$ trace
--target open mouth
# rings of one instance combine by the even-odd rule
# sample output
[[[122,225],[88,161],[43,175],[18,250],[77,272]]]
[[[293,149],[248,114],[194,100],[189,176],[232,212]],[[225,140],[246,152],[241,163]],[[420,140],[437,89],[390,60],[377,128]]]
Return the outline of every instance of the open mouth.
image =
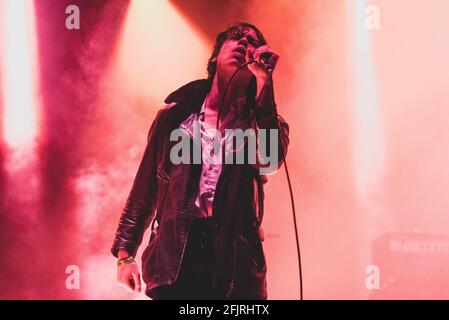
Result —
[[[240,53],[244,56],[246,56],[246,49],[242,46],[237,47],[234,51]]]

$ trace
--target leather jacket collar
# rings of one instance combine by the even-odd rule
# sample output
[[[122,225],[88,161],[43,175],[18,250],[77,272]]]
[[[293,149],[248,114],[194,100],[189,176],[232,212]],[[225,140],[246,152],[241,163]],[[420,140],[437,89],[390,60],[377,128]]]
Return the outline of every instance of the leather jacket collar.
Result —
[[[199,112],[202,104],[207,94],[210,90],[211,86],[211,81],[206,79],[201,79],[190,82],[183,86],[179,88],[167,96],[164,102],[169,104],[174,102],[185,107],[193,112]]]

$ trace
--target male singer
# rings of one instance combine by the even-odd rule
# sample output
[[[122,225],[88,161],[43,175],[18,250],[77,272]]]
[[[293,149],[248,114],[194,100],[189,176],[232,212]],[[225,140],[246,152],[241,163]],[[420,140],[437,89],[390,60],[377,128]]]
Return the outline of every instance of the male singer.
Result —
[[[223,154],[216,150],[222,150],[226,129],[242,129],[267,130],[269,136],[277,138],[268,147],[270,155],[275,154],[277,161],[275,169],[279,168],[286,154],[288,145],[288,126],[284,119],[278,115],[273,92],[272,76],[278,57],[267,44],[263,35],[256,26],[248,23],[236,23],[217,35],[213,51],[207,66],[208,79],[192,81],[170,94],[165,100],[166,106],[159,111],[149,131],[146,148],[125,207],[121,216],[112,250],[113,255],[118,257],[118,282],[130,291],[139,292],[141,288],[139,268],[134,258],[146,229],[151,224],[151,235],[149,243],[142,255],[142,274],[146,287],[146,294],[153,299],[267,299],[266,282],[266,263],[262,245],[263,235],[261,228],[263,213],[263,184],[267,180],[261,169],[266,166],[266,162],[227,163],[222,161]],[[191,156],[199,149],[202,156],[200,163],[174,161],[173,148],[177,143],[170,134],[180,129],[191,141]],[[201,136],[199,140],[195,138],[195,128],[200,129]],[[227,156],[237,150],[231,148],[224,151]]]

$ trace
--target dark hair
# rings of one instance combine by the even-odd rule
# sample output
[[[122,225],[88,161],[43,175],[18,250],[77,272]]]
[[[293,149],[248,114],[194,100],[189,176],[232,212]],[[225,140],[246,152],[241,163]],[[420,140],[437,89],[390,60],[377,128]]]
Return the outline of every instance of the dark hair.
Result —
[[[208,81],[212,81],[216,73],[217,63],[216,59],[214,60],[218,55],[224,42],[229,38],[229,36],[235,33],[242,27],[247,27],[253,29],[256,33],[259,39],[260,45],[264,45],[267,43],[265,38],[262,33],[255,25],[245,22],[236,22],[228,27],[227,29],[221,32],[217,35],[212,54],[208,62],[207,68],[208,76]]]

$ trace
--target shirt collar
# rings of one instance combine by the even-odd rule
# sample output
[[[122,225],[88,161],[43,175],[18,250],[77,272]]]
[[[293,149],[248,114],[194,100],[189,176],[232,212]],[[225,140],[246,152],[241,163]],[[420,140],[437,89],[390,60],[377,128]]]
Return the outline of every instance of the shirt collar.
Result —
[[[231,110],[240,111],[242,110],[247,101],[247,97],[245,96],[243,96],[233,100],[231,103]],[[206,96],[200,109],[199,116],[204,115],[206,104],[206,102],[207,96]]]
[[[204,114],[206,106],[206,102],[207,96],[206,96],[201,106],[200,111],[199,113],[194,113],[192,114],[186,119],[181,123],[180,128],[184,130],[190,137],[193,137],[193,125],[194,121],[203,121]],[[241,112],[241,111],[246,104],[247,100],[247,96],[243,96],[241,97],[236,99],[231,102],[231,106],[230,110],[232,110],[226,115],[226,119],[231,113],[237,112]]]

